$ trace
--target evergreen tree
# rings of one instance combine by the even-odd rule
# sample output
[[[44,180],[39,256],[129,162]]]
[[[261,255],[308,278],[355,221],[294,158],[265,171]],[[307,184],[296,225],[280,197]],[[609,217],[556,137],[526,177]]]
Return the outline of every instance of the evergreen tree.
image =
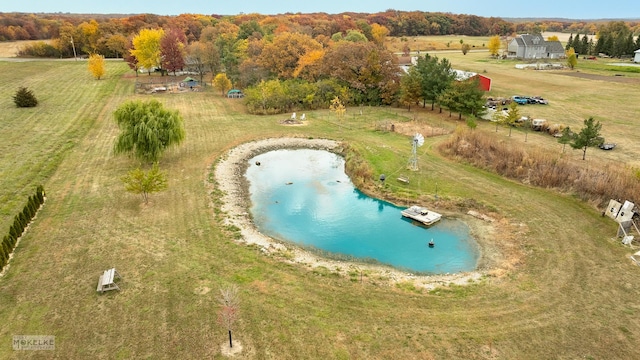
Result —
[[[38,209],[44,202],[44,191],[42,187],[40,186],[38,186],[38,188],[36,192],[36,196],[38,200]]]
[[[32,211],[30,207],[27,205],[25,205],[22,212],[24,215],[27,221],[27,225],[30,222],[33,217]]]
[[[594,55],[599,55],[597,54],[603,53],[603,50],[605,46],[606,38],[606,34],[601,34],[598,38],[595,45],[593,52],[594,52]]]
[[[608,55],[613,56],[614,40],[613,36],[610,35],[606,37],[606,38],[603,49],[603,52]]]
[[[593,40],[592,37],[589,41],[588,48],[588,54],[592,55],[596,55],[594,48]]]
[[[20,212],[18,216],[19,216],[20,220],[21,228],[19,228],[20,232],[19,235],[23,235],[22,234],[24,231],[29,222],[27,218],[24,213]]]
[[[589,40],[586,34],[582,37],[581,46],[581,54],[589,54]]]
[[[9,232],[9,235],[12,237],[17,239],[18,236],[19,238],[19,232],[18,234],[17,226],[19,226],[17,221],[13,221],[15,222],[11,225]]]
[[[7,256],[7,259],[12,250],[11,241],[9,237],[5,235],[2,242],[0,245]]]
[[[12,249],[15,247],[17,241],[17,237],[14,236],[10,234],[9,237],[9,248]]]
[[[636,49],[635,50],[635,45],[633,37],[633,34],[630,32],[627,37],[625,44],[625,51],[623,55],[629,55],[633,56]]]
[[[29,197],[29,201],[28,204],[31,208],[33,213],[32,217],[34,217],[37,212],[38,208],[37,200],[35,195],[33,195]]]
[[[569,38],[565,47],[565,51],[566,49],[567,51],[572,47],[573,43],[573,34],[571,33]]]
[[[0,250],[0,271],[2,270],[7,263],[8,259],[8,254],[5,254],[5,252],[1,247]]]
[[[592,116],[584,121],[584,126],[579,133],[574,136],[570,144],[572,148],[577,149],[583,149],[583,160],[585,160],[587,148],[592,147],[598,145],[602,142],[602,138],[600,136],[600,131],[602,126],[599,122],[594,120]]]
[[[17,91],[13,98],[14,102],[17,107],[33,107],[37,106],[38,102],[33,92],[25,87],[20,87]]]
[[[639,35],[636,39],[634,48],[636,49],[633,51],[640,49],[640,37]]]
[[[580,38],[580,34],[578,33],[577,33],[573,40],[571,48],[572,47],[573,47],[576,54],[578,54],[578,55],[582,53],[581,45],[582,45]]]

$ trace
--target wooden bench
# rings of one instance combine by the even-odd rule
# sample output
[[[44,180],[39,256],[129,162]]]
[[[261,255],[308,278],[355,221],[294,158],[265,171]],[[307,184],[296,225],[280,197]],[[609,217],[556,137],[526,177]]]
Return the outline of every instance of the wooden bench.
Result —
[[[402,177],[399,177],[396,179],[400,182],[407,184],[409,183],[409,178],[404,176],[400,176]]]
[[[101,293],[111,290],[120,290],[117,284],[113,283],[115,279],[121,279],[120,275],[115,268],[110,268],[112,269],[105,270],[103,274],[100,275],[97,287],[97,291]]]

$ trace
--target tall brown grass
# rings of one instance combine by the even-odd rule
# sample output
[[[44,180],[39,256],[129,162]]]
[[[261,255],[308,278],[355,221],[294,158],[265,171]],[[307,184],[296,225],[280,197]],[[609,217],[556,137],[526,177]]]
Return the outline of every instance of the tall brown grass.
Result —
[[[628,200],[637,204],[640,199],[640,181],[636,176],[633,169],[619,165],[607,164],[597,167],[586,167],[582,164],[570,162],[559,154],[539,147],[529,146],[527,148],[519,147],[509,143],[496,141],[495,137],[485,132],[459,128],[451,138],[440,144],[439,149],[446,156],[465,161],[477,167],[495,172],[500,175],[539,187],[555,189],[561,192],[574,194],[585,201],[593,202],[598,206],[604,206],[611,199]]]

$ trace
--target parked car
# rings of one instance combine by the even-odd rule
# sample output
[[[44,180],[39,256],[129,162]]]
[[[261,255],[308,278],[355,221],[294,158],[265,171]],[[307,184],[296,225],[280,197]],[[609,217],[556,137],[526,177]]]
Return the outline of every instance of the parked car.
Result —
[[[614,143],[603,143],[599,145],[599,148],[603,150],[612,150],[617,145]]]
[[[518,96],[512,96],[512,100],[516,102],[516,103],[520,105],[524,105],[528,103],[528,101],[526,97]]]
[[[547,105],[549,101],[539,96],[535,96],[530,99],[532,99],[536,102],[534,103],[540,104]]]

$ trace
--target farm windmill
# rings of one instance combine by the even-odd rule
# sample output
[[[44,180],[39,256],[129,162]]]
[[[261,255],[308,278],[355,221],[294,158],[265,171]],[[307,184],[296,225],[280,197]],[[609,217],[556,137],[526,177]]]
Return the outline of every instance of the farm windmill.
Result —
[[[409,169],[413,171],[418,171],[418,167],[417,148],[422,146],[424,143],[424,138],[422,134],[418,133],[416,133],[413,138],[412,141],[412,155],[409,161]]]

